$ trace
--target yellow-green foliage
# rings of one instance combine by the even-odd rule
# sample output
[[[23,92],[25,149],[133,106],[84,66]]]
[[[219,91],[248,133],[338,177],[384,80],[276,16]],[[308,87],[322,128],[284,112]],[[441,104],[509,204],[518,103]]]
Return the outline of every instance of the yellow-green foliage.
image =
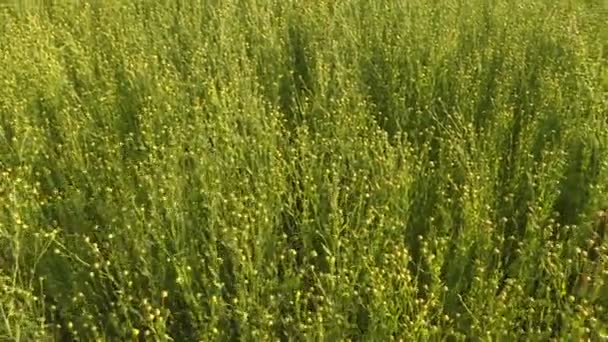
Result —
[[[283,340],[303,341],[478,340],[597,340],[608,334],[608,246],[605,240],[608,204],[608,15],[607,1],[401,0],[266,0],[182,1],[107,0],[0,2],[0,340],[164,341]]]

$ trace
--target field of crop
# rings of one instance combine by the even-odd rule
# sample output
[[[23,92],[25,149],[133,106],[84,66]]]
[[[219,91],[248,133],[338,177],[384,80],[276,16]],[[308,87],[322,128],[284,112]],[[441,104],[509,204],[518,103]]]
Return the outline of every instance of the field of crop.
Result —
[[[543,1],[471,0],[222,0],[91,0],[0,3],[0,341],[285,341],[564,340],[603,339],[608,334],[608,0]]]

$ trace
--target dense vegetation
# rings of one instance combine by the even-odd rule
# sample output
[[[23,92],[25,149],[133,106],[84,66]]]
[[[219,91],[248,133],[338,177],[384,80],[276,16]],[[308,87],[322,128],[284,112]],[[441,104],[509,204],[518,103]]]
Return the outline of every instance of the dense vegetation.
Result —
[[[182,1],[106,0],[102,1],[49,1],[0,5],[0,340],[149,340],[202,341],[225,340],[361,341],[428,340],[598,339],[608,333],[608,241],[604,241],[608,213],[608,101],[608,2],[602,1],[410,0],[406,1],[238,0]]]

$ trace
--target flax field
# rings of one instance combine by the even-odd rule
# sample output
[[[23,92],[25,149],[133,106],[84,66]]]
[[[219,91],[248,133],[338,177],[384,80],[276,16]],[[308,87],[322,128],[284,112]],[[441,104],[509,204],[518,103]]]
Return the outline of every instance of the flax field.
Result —
[[[0,1],[0,341],[601,341],[608,336],[608,0],[342,0],[106,0],[24,1]]]

